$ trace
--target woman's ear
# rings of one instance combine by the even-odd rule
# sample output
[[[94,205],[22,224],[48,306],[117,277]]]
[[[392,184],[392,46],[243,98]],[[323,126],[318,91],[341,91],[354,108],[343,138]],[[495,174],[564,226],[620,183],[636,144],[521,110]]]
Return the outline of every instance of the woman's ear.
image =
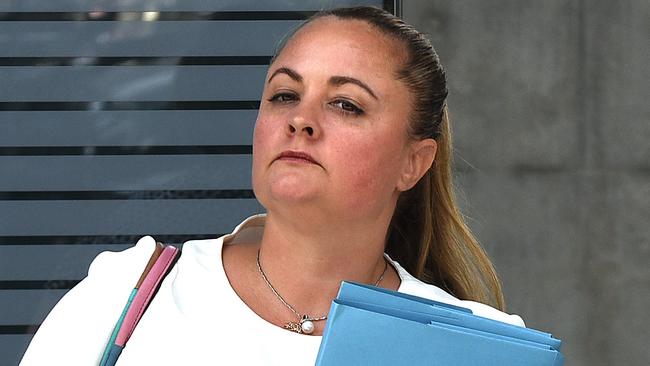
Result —
[[[436,155],[437,149],[437,144],[435,140],[430,138],[411,142],[407,152],[403,166],[402,173],[399,178],[397,185],[397,189],[400,191],[406,191],[412,188],[422,177],[432,165]]]

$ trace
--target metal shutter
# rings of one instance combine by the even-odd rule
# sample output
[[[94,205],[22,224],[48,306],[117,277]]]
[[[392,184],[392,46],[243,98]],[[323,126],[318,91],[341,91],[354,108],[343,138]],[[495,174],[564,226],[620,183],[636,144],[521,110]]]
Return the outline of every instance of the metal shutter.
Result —
[[[314,0],[303,1],[211,0],[145,0],[123,1],[101,0],[10,0],[0,3],[0,365],[16,365],[41,321],[63,294],[85,276],[90,261],[102,250],[123,250],[147,233],[167,243],[177,244],[192,238],[216,237],[231,230],[242,218],[262,210],[252,194],[250,176],[252,132],[267,64],[279,40],[303,19],[320,8],[369,4],[395,11],[394,1]]]

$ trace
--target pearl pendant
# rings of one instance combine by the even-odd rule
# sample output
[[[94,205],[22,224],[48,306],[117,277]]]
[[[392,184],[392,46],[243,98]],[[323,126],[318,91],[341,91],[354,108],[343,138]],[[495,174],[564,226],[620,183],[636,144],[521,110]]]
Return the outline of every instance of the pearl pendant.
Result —
[[[304,315],[300,323],[302,332],[306,334],[312,334],[314,330],[315,329],[314,324],[306,315]]]

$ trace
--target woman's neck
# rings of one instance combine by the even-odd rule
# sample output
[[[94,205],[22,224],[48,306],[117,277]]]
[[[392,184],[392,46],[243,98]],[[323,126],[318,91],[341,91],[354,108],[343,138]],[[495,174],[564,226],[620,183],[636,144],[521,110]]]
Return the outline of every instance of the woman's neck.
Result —
[[[343,280],[374,284],[384,271],[386,267],[383,255],[384,250],[385,230],[388,224],[384,222],[360,223],[345,222],[344,226],[334,221],[313,223],[304,218],[293,220],[269,212],[260,246],[260,264],[267,277],[279,294],[300,313],[306,313],[312,316],[326,314]],[[387,277],[378,285],[395,289],[399,286],[399,278],[395,273]]]

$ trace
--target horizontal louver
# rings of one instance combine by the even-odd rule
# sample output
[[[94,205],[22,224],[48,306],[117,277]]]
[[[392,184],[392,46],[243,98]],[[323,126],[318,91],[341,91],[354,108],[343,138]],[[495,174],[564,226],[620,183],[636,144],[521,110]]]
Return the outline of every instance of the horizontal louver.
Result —
[[[394,12],[393,2],[341,0],[316,1],[202,0],[138,0],[134,1],[84,0],[9,0],[0,2],[0,310],[0,365],[16,364],[41,321],[63,294],[85,276],[90,261],[101,251],[126,249],[143,235],[154,235],[158,240],[178,245],[187,240],[217,237],[231,230],[244,217],[263,210],[252,194],[250,178],[252,133],[266,68],[277,45],[288,31],[319,9],[341,6],[376,5]]]

